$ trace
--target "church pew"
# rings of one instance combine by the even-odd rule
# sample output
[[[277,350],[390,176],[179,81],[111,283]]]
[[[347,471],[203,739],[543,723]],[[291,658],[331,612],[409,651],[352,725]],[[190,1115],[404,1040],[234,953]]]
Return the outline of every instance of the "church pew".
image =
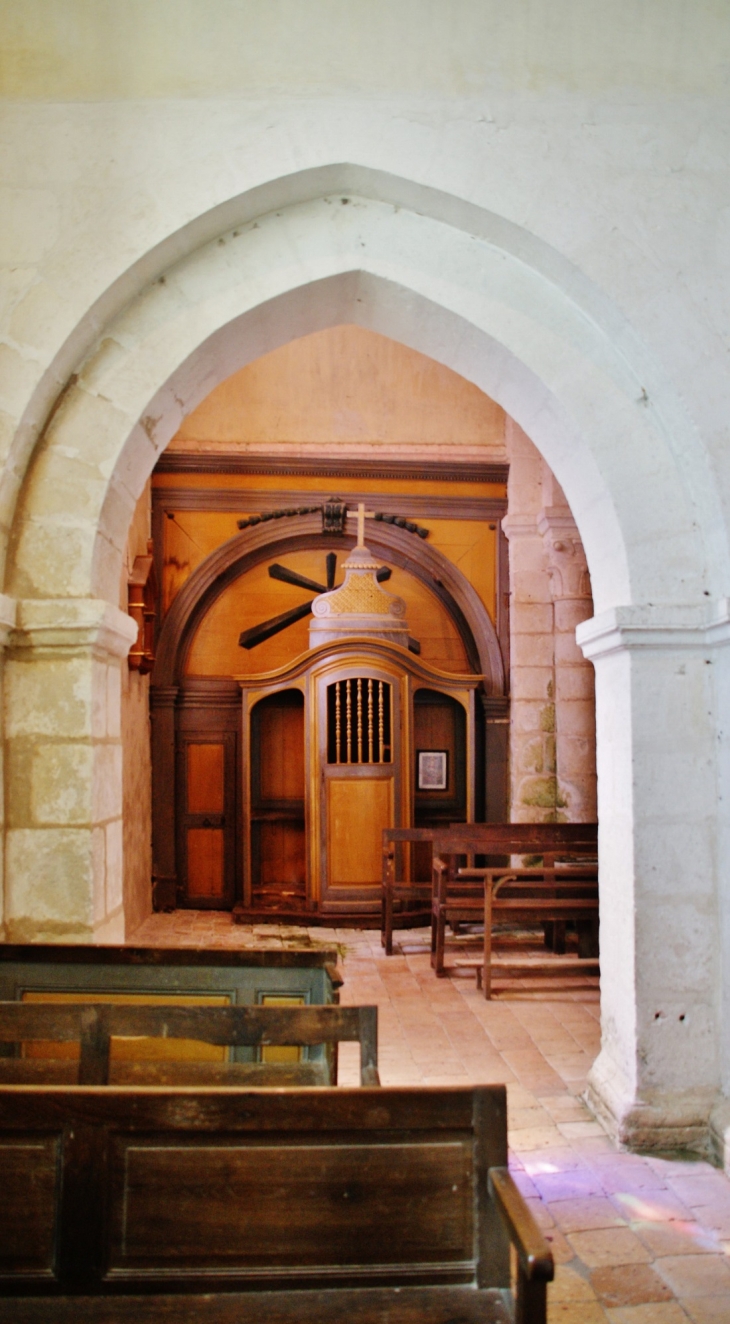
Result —
[[[38,1088],[0,1087],[0,1145],[3,1151],[3,1199],[0,1203],[0,1324],[131,1324],[139,1319],[164,1324],[338,1324],[345,1318],[356,1324],[491,1324],[546,1324],[546,1285],[553,1275],[552,1255],[507,1169],[506,1087],[497,1086],[311,1090]],[[510,1288],[510,1244],[515,1248],[516,1290]]]
[[[0,1000],[102,1000],[242,1005],[295,1003],[302,1005],[337,1003],[343,978],[337,966],[338,950],[334,947],[219,949],[43,944],[0,944]],[[299,1055],[312,1064],[326,1064],[328,1083],[336,1083],[336,1044],[302,1049]],[[255,1062],[258,1055],[254,1047],[235,1047],[232,1058],[238,1063]]]
[[[419,882],[398,878],[398,847],[405,845],[407,850],[411,844],[419,842],[432,842],[436,828],[385,828],[383,832],[383,861],[382,884],[381,941],[387,955],[393,955],[393,928],[406,927],[429,920],[431,908],[432,881]]]
[[[392,955],[393,929],[425,922],[432,916],[433,880],[419,882],[397,877],[399,848],[421,842],[433,843],[437,836],[445,854],[448,840],[452,836],[462,854],[509,857],[513,854],[543,854],[548,851],[595,855],[597,848],[597,824],[516,824],[510,823],[460,824],[443,827],[415,828],[388,828],[383,831],[382,905],[381,910],[381,943],[387,955]],[[476,893],[481,896],[481,887]]]
[[[0,1083],[46,1083],[75,1077],[78,1085],[155,1084],[329,1085],[327,1062],[276,1063],[112,1061],[112,1039],[176,1039],[225,1047],[302,1046],[356,1042],[360,1043],[361,1085],[377,1085],[377,1007],[161,1006],[94,1003],[31,1003],[17,1002],[0,1003],[0,1042],[14,1045],[80,1043],[79,1061],[57,1061],[31,1057],[0,1058]]]
[[[587,867],[587,879],[597,878],[597,868],[591,861],[597,850],[597,824],[466,824],[452,825],[449,831],[434,833],[433,861],[431,963],[438,977],[444,976],[445,928],[447,923],[453,927],[462,923],[485,923],[484,870],[463,869],[460,865],[461,858],[505,856],[505,873],[512,855],[542,855],[545,886],[554,883],[556,862]],[[565,923],[576,918],[581,922],[586,919],[585,914],[575,915],[570,910],[568,893],[564,894],[561,906],[557,897],[551,912],[545,896],[543,902],[536,901],[531,918],[542,919],[556,951],[564,950]],[[598,908],[596,882],[595,913]]]
[[[510,870],[504,869],[460,870],[458,875],[480,880],[483,887],[483,914],[484,918],[483,951],[481,958],[456,960],[457,967],[476,969],[478,988],[483,988],[485,999],[491,999],[493,977],[509,975],[515,977],[555,975],[598,974],[598,914],[599,906],[597,868],[583,865],[556,865],[546,856],[546,866],[540,869]],[[568,919],[577,925],[579,940],[578,957],[566,956],[563,951],[542,961],[529,957],[510,957],[494,960],[493,926],[500,921],[515,923],[541,922],[544,927],[549,923],[563,929]]]

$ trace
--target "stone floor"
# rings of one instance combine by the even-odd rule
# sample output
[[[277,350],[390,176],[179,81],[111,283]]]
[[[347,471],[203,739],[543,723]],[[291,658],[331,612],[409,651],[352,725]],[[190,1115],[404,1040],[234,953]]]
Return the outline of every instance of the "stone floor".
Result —
[[[152,916],[134,936],[134,943],[217,946],[278,945],[336,942],[340,947],[345,981],[342,1002],[378,1004],[382,1084],[448,1084],[505,1082],[508,1086],[511,1162],[514,1175],[551,1244],[558,1268],[550,1293],[549,1324],[681,1324],[730,1324],[730,1181],[707,1163],[618,1153],[581,1101],[588,1070],[599,1045],[599,992],[596,981],[584,980],[578,988],[569,981],[504,987],[490,1004],[476,991],[474,979],[463,974],[437,981],[432,974],[422,930],[399,935],[398,953],[384,959],[377,931],[233,927],[228,916],[206,911]],[[344,1045],[341,1058],[340,1083],[357,1084],[356,1045]]]

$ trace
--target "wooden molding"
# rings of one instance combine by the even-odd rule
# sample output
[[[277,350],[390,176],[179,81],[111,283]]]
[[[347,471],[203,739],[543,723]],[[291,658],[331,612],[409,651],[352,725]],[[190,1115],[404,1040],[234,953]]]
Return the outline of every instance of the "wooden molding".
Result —
[[[288,507],[298,507],[305,499],[307,505],[318,505],[333,501],[333,493],[328,491],[270,490],[223,488],[192,488],[180,485],[168,484],[152,488],[152,501],[154,510],[217,511],[240,513],[263,513]],[[350,508],[362,502],[374,505],[385,514],[399,515],[416,520],[443,519],[475,520],[498,522],[507,512],[507,497],[487,497],[452,495],[420,495],[364,492],[354,489],[337,492],[338,498]]]
[[[251,455],[222,451],[176,451],[166,450],[157,462],[154,473],[206,473],[330,477],[347,479],[416,480],[424,481],[506,483],[510,466],[505,462],[398,461],[302,459]]]

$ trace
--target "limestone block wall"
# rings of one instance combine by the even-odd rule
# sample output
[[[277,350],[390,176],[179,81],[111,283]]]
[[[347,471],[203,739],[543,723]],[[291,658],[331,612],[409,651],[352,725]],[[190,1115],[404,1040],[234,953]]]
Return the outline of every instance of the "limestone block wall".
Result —
[[[120,941],[123,937],[122,752],[120,714],[122,668],[135,631],[130,618],[109,603],[97,599],[79,598],[62,601],[36,599],[23,603],[10,634],[5,669],[6,850],[5,935],[9,941]]]
[[[596,741],[594,677],[592,664],[585,660],[575,641],[575,627],[593,614],[590,581],[581,539],[564,495],[549,467],[517,424],[508,419],[507,434],[510,462],[508,514],[503,523],[510,547],[511,658],[511,816],[513,821],[594,821],[596,817]]]

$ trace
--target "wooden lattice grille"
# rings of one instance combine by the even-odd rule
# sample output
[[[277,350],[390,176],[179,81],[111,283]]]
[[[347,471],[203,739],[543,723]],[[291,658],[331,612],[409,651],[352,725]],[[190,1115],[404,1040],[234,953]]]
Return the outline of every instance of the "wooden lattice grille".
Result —
[[[332,764],[379,764],[390,763],[392,758],[391,735],[391,722],[392,686],[387,682],[369,677],[352,677],[329,684],[327,691],[328,762]]]

